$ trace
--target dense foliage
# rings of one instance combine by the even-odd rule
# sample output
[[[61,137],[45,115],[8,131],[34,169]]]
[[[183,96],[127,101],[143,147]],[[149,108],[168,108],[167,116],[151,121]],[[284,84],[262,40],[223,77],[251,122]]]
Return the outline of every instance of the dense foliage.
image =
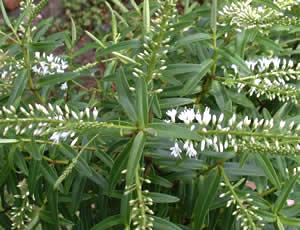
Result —
[[[98,37],[92,32],[84,31],[95,42],[77,50],[76,46],[78,39],[76,20],[71,19],[72,30],[47,35],[51,20],[43,20],[36,26],[32,23],[48,0],[42,0],[36,5],[30,0],[22,1],[22,13],[15,21],[8,18],[1,0],[1,11],[10,32],[0,32],[1,109],[0,114],[0,186],[1,190],[0,225],[3,229],[83,229],[102,230],[107,229],[168,230],[235,229],[249,230],[262,229],[300,229],[300,110],[299,106],[300,52],[300,6],[297,0],[206,1],[201,5],[197,2],[183,1],[184,10],[179,13],[173,0],[146,0],[138,5],[132,0],[128,9],[118,1],[114,1],[114,7],[107,3],[111,16],[111,33]],[[77,64],[77,56],[95,48],[96,62],[85,65]],[[94,84],[85,86],[86,75]],[[99,64],[106,67],[103,74],[99,69]],[[64,54],[57,54],[59,46]]]

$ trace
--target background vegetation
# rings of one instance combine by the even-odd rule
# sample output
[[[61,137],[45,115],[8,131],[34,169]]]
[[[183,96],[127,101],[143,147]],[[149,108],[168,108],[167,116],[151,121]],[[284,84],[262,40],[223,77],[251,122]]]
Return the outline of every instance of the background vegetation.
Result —
[[[89,229],[96,230],[137,229],[183,230],[220,229],[288,229],[295,230],[300,228],[300,201],[299,176],[300,148],[299,85],[300,71],[299,56],[300,52],[299,33],[300,18],[299,1],[294,0],[284,1],[251,0],[245,1],[184,1],[177,3],[172,0],[162,1],[125,2],[64,2],[70,21],[70,30],[48,33],[55,20],[49,19],[36,21],[47,0],[35,4],[30,0],[22,2],[20,15],[17,19],[9,18],[1,0],[0,7],[7,29],[1,29],[0,46],[1,102],[0,121],[1,134],[0,143],[0,226],[4,229]],[[95,57],[88,64],[78,57],[84,54],[91,55],[91,50]],[[87,36],[93,41],[78,47],[80,36]],[[81,4],[95,4],[82,11],[77,11]],[[104,8],[108,19],[98,17]],[[103,28],[103,23],[109,24],[108,29]]]

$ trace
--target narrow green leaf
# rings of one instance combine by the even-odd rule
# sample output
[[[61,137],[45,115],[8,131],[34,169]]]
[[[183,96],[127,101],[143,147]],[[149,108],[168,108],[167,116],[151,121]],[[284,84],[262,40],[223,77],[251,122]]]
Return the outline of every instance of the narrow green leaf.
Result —
[[[50,167],[46,161],[42,161],[41,167],[41,171],[43,175],[47,182],[51,184],[53,187],[55,183],[58,178],[56,171],[53,167]],[[62,193],[63,189],[61,183],[58,187],[58,188]]]
[[[197,42],[199,41],[208,40],[212,39],[212,36],[210,34],[204,33],[197,33],[195,34],[189,35],[185,37],[180,39],[177,41],[177,45],[182,46],[182,45],[185,46],[191,43]]]
[[[274,41],[266,37],[262,36],[257,36],[256,39],[256,41],[266,47],[266,49],[274,50],[275,51],[280,51],[278,52],[282,51],[282,47]]]
[[[141,43],[140,40],[134,39],[132,40],[118,42],[117,44],[114,44],[98,52],[97,54],[103,56],[111,53],[117,51],[125,50],[130,49],[137,49],[141,47]]]
[[[72,186],[72,194],[71,211],[74,216],[75,214],[75,213],[78,209],[80,205],[80,203],[82,199],[82,197],[84,190],[86,182],[86,177],[82,176],[79,176],[74,182]]]
[[[223,48],[224,49],[218,48],[217,51],[218,54],[222,56],[231,64],[235,64],[239,69],[240,70],[247,74],[251,74],[251,72],[246,64],[242,58],[235,53],[232,53],[230,50]]]
[[[210,25],[212,30],[214,34],[216,33],[216,29],[217,13],[217,0],[212,0],[211,15],[211,23]]]
[[[190,104],[194,103],[195,100],[190,98],[165,98],[160,100],[160,108],[165,109],[175,108],[176,107]]]
[[[298,218],[288,217],[280,215],[279,214],[279,218],[282,224],[287,225],[293,227],[298,227],[296,228],[300,229],[300,219]]]
[[[137,120],[135,108],[133,100],[125,74],[123,69],[122,68],[118,71],[117,75],[117,79],[116,83],[118,94],[119,101],[125,112],[129,118],[131,120],[134,122]]]
[[[118,0],[112,0],[112,1],[123,13],[127,13],[128,11],[128,10],[122,2]]]
[[[175,203],[179,201],[180,199],[177,197],[167,194],[159,193],[155,192],[151,192],[146,195],[148,196],[152,199],[154,203]]]
[[[173,223],[167,220],[156,216],[151,216],[154,218],[153,229],[156,230],[183,230],[180,227]]]
[[[161,108],[159,102],[160,104],[158,97],[156,93],[153,97],[152,109],[154,114],[159,118],[163,117],[162,116]]]
[[[31,194],[34,194],[38,180],[40,176],[41,172],[41,161],[39,160],[32,159],[29,164],[30,164],[29,169],[28,184],[29,190]]]
[[[37,88],[40,88],[44,86],[49,86],[62,83],[67,81],[76,79],[82,76],[80,73],[68,72],[64,72],[66,73],[59,73],[42,77],[43,78],[39,78],[37,82]]]
[[[145,33],[149,33],[150,31],[150,13],[149,0],[144,0],[143,11],[143,17],[144,29]]]
[[[0,5],[2,14],[5,22],[10,29],[12,29],[13,32],[14,30],[10,21],[7,15],[3,2],[3,0],[0,0]]]
[[[92,39],[99,45],[100,45],[101,48],[106,48],[102,41],[101,41],[98,39],[92,34],[88,31],[85,31],[88,36]]]
[[[0,168],[0,187],[4,184],[9,175],[11,169],[9,165],[10,164],[4,164],[4,166]]]
[[[279,212],[284,205],[288,197],[288,196],[293,188],[294,188],[295,184],[297,181],[299,177],[299,175],[297,175],[293,177],[288,181],[285,184],[282,188],[281,192],[275,203],[274,208],[274,212],[277,213]]]
[[[262,154],[255,154],[255,157],[257,161],[260,166],[264,171],[267,177],[274,186],[280,187],[280,181],[274,168],[271,162],[267,156]]]
[[[70,16],[72,27],[72,47],[74,47],[77,39],[77,33],[76,26],[72,17]]]
[[[141,13],[140,9],[136,3],[135,0],[130,0],[131,5],[133,6],[139,15],[140,16],[142,16]]]
[[[58,230],[59,228],[58,223],[59,225],[58,216],[58,191],[53,189],[53,186],[50,184],[48,184],[48,185],[45,190],[46,190],[47,198],[47,210],[49,210],[51,214],[53,221],[52,229]]]
[[[179,63],[177,64],[172,64],[168,65],[167,70],[165,72],[166,75],[175,75],[179,74],[195,72],[198,73],[202,65],[200,64],[193,64]]]
[[[125,169],[126,169],[127,161],[128,163],[129,152],[132,147],[133,140],[129,141],[131,142],[128,142],[124,149],[121,152],[116,159],[110,172],[110,176],[109,183],[110,181],[109,191],[112,191],[115,187],[117,183],[118,183],[121,176],[121,172]]]
[[[114,215],[116,216],[111,216],[106,218],[94,226],[93,227],[91,230],[103,230],[110,229],[115,226],[123,224],[122,223],[122,221],[120,215]]]
[[[138,166],[140,160],[142,156],[145,143],[145,136],[143,131],[140,131],[135,137],[129,153],[129,157],[127,165],[126,181],[126,185],[132,185],[134,180],[135,173]]]
[[[11,92],[11,94],[8,101],[8,105],[13,105],[16,107],[18,107],[19,103],[20,102],[24,91],[27,86],[28,77],[26,76],[27,72],[28,71],[23,71],[20,75],[19,73],[17,77],[14,81],[13,88]]]
[[[144,78],[145,77],[139,77],[136,81],[136,103],[137,115],[137,119],[139,126],[139,127],[143,129],[148,122],[148,94],[146,82]]]
[[[150,128],[152,128],[156,130],[158,136],[162,137],[179,138],[202,141],[200,140],[204,139],[195,131],[190,131],[192,130],[185,128],[187,127],[182,127],[178,125],[174,124],[158,123],[152,123],[147,126]]]
[[[210,70],[214,62],[212,59],[209,59],[203,62],[198,70],[198,73],[192,76],[185,84],[183,90],[183,94],[185,95],[189,93],[195,88],[196,88],[201,80]]]
[[[217,168],[216,170],[214,170],[208,175],[205,178],[201,176],[200,178],[201,190],[199,193],[194,209],[193,214],[193,224],[194,228],[192,229],[201,229],[205,219],[206,215],[208,214],[209,208],[212,203],[216,197],[217,189],[218,189],[221,177],[221,174]]]

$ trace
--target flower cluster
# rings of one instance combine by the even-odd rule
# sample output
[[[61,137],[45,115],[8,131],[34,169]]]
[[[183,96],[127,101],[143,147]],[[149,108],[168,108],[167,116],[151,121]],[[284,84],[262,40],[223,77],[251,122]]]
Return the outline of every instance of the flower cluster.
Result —
[[[185,150],[188,157],[197,157],[197,150],[202,152],[206,149],[210,149],[211,148],[217,152],[223,152],[229,149],[238,153],[239,151],[248,152],[255,152],[270,153],[282,155],[296,155],[300,154],[300,124],[296,125],[295,122],[278,121],[261,119],[255,118],[253,121],[246,116],[240,120],[235,113],[230,119],[225,119],[224,114],[220,114],[217,118],[216,114],[211,114],[210,110],[207,106],[202,114],[199,110],[196,113],[194,108],[186,108],[182,111],[178,113],[176,109],[168,110],[166,114],[172,119],[165,121],[175,123],[177,119],[183,122],[191,131],[195,131],[202,137],[202,141],[196,140],[188,140],[176,139],[174,146],[170,148],[172,157],[181,157],[182,150]],[[197,131],[195,130],[197,126]]]
[[[30,199],[36,200],[35,199],[33,195],[32,197],[28,191],[22,191],[22,189],[24,190],[26,186],[26,183],[25,185],[23,180],[21,183],[16,186],[20,188],[22,193],[24,193],[25,194],[18,195],[14,195],[14,198],[19,201],[21,201],[22,205],[17,207],[16,206],[12,207],[12,211],[10,213],[10,218],[12,222],[12,229],[18,229],[16,230],[24,229],[27,223],[28,223],[32,220],[30,216],[30,214],[33,210],[33,205],[30,204]]]
[[[23,62],[22,60],[18,60],[13,57],[9,57],[4,51],[0,49],[0,58],[1,62],[0,67],[1,68],[0,73],[0,96],[3,95],[9,94],[11,90],[14,80],[17,76],[17,72],[22,69],[23,69]]]
[[[55,58],[53,54],[51,54],[47,56],[46,55],[45,53],[36,52],[35,54],[36,62],[37,62],[36,65],[33,66],[32,69],[33,72],[42,76],[48,75],[52,75],[56,73],[64,73],[67,68],[68,68],[68,64],[65,60],[60,57],[56,56]]]
[[[297,104],[300,97],[300,91],[291,81],[300,79],[300,63],[294,63],[293,60],[280,59],[279,57],[269,58],[264,57],[256,60],[249,60],[245,62],[253,74],[253,75],[246,76],[235,64],[231,65],[231,69],[233,70],[234,74],[228,74],[225,79],[223,83],[224,84],[230,87],[237,87],[239,92],[246,87],[250,96],[254,94],[258,97],[266,96],[265,97],[270,100],[274,100],[276,98],[284,102],[289,100]]]
[[[162,71],[165,71],[167,67],[165,58],[168,53],[169,47],[168,43],[170,42],[171,38],[169,34],[171,32],[174,30],[173,25],[173,21],[176,16],[175,14],[176,10],[175,5],[169,0],[164,2],[160,2],[160,6],[154,14],[155,17],[152,20],[152,24],[150,30],[148,34],[144,36],[143,51],[137,54],[138,59],[145,64],[138,68],[134,68],[133,74],[136,78],[141,76],[145,77],[146,81],[149,82],[155,79],[159,79],[162,75]],[[153,93],[159,93],[163,90],[159,89],[157,90],[153,90]]]
[[[12,130],[16,136],[26,135],[41,136],[46,136],[51,135],[49,139],[55,143],[59,143],[60,141],[64,141],[69,137],[74,138],[70,145],[74,146],[78,139],[75,135],[78,130],[88,128],[91,126],[96,126],[100,122],[95,122],[97,119],[99,111],[95,108],[91,111],[88,107],[84,111],[76,112],[65,105],[64,110],[58,105],[54,106],[50,104],[46,107],[40,104],[33,105],[29,104],[27,109],[23,107],[19,107],[23,116],[18,115],[14,106],[6,107],[4,105],[0,111],[0,125],[4,125],[2,135],[4,136],[8,135]],[[84,123],[83,118],[87,121]]]
[[[263,229],[264,227],[263,218],[259,215],[257,214],[257,210],[262,208],[255,205],[254,200],[251,196],[250,193],[238,195],[236,191],[235,190],[244,180],[244,178],[234,185],[228,184],[221,182],[221,187],[226,188],[224,187],[230,186],[229,190],[226,192],[219,195],[220,198],[226,197],[231,193],[230,198],[227,202],[226,207],[234,206],[235,207],[235,211],[233,211],[232,216],[236,216],[236,220],[240,222],[241,229],[245,230],[256,229]]]
[[[295,25],[299,24],[300,19],[296,17],[292,17],[284,16],[284,14],[272,8],[266,6],[262,6],[256,7],[252,6],[252,0],[232,2],[230,6],[224,6],[222,10],[218,12],[221,16],[219,21],[223,21],[218,25],[222,26],[226,26],[230,25],[234,27],[236,31],[240,32],[244,29],[250,29],[255,28],[262,32],[266,32],[274,25]],[[291,0],[289,1],[272,1],[282,10],[290,10],[292,6],[296,5],[300,3],[300,1],[296,0]]]
[[[154,214],[150,207],[151,206],[153,205],[153,201],[151,197],[149,197],[149,191],[142,188],[143,186],[143,182],[147,183],[145,184],[150,184],[152,180],[146,179],[144,178],[139,176],[139,173],[136,173],[135,182],[134,184],[125,187],[126,191],[125,191],[124,195],[128,195],[129,193],[136,192],[136,198],[129,201],[129,205],[131,206],[131,210],[132,210],[130,218],[133,221],[132,226],[133,224],[135,230],[152,230],[153,228],[153,221],[154,221],[153,217],[150,216]],[[144,173],[145,168],[141,168],[140,170],[136,170]],[[126,174],[127,170],[126,169],[122,171],[122,174]]]

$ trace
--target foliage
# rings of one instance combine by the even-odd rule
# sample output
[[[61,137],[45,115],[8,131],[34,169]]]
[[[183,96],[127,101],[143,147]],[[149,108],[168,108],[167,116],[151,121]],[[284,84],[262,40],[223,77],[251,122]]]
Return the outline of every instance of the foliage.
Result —
[[[1,189],[0,226],[5,229],[90,229],[94,230],[117,229],[199,230],[204,229],[300,229],[299,171],[300,154],[299,83],[300,74],[299,53],[299,1],[257,1],[229,2],[207,1],[200,5],[196,2],[184,1],[184,11],[179,14],[174,1],[145,1],[138,5],[132,0],[128,9],[118,1],[113,2],[122,11],[121,15],[107,3],[111,16],[111,33],[101,38],[85,31],[94,42],[75,52],[78,37],[77,22],[71,18],[71,31],[46,35],[52,20],[41,21],[36,27],[31,24],[48,0],[41,0],[37,6],[30,0],[25,0],[20,17],[14,23],[7,17],[2,0],[0,4],[4,19],[11,32],[1,32],[0,45],[1,100],[0,121],[0,185]],[[96,62],[81,66],[75,63],[78,55],[96,47]],[[89,75],[95,87],[85,87],[83,77]],[[99,63],[106,66],[103,75],[96,70]],[[64,47],[65,53],[57,55],[57,47]]]

